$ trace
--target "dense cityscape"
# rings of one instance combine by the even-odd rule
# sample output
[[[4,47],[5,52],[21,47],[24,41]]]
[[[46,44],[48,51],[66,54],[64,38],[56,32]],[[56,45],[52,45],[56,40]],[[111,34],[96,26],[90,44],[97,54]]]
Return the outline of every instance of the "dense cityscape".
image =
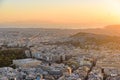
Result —
[[[119,43],[120,38],[119,37],[97,34],[82,32],[79,31],[81,30],[73,30],[67,29],[69,30],[59,29],[19,29],[15,28],[17,29],[1,29],[0,34],[0,67],[0,80],[120,80],[120,50],[120,41]]]
[[[120,0],[0,0],[0,80],[120,80]]]

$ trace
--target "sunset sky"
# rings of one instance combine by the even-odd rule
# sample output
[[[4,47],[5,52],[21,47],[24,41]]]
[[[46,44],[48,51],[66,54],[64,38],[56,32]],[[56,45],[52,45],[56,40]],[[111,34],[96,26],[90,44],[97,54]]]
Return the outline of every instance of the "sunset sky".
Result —
[[[120,0],[0,0],[0,24],[21,24],[37,24],[37,25],[41,24],[48,25],[46,26],[50,28],[52,27],[56,28],[56,25],[61,25],[57,28],[61,28],[62,25],[67,25],[68,28],[73,28],[74,25],[74,28],[80,28],[81,26],[90,27],[94,27],[106,25],[116,24],[120,24]],[[70,24],[73,27],[69,27]]]

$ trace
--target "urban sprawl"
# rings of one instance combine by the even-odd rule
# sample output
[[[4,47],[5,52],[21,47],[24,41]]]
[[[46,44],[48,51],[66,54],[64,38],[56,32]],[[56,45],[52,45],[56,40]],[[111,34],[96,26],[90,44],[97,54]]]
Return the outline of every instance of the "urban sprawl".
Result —
[[[15,66],[16,67],[7,66],[1,67],[0,70],[0,80],[120,80],[120,48],[119,50],[120,45],[114,41],[107,42],[103,44],[96,44],[94,39],[92,37],[97,38],[102,36],[102,37],[104,41],[104,37],[109,37],[107,36],[80,32],[76,30],[72,30],[46,29],[10,29],[12,30],[6,29],[4,29],[0,31],[0,50],[15,49],[24,49],[24,53],[26,57],[27,58],[21,59],[16,59],[12,60],[12,64],[10,64]],[[85,40],[88,38],[90,40]]]

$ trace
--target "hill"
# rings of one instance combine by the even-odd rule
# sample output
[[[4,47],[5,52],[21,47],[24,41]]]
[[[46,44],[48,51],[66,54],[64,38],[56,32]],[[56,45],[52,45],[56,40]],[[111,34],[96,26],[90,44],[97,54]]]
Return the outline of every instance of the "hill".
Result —
[[[118,30],[116,31],[120,30],[120,25],[109,25],[105,27],[105,29],[110,30]]]
[[[94,47],[92,46],[97,47],[103,46],[106,47],[106,46],[111,48],[112,50],[112,48],[116,49],[120,49],[120,45],[119,47],[120,43],[120,37],[112,36],[98,34],[88,33],[80,32],[78,33],[73,35],[68,38],[67,37],[67,41],[63,41],[61,42],[59,41],[52,44],[59,45],[72,45],[76,47],[85,48],[83,49],[88,48],[85,46],[89,46],[92,47],[90,46]]]
[[[89,29],[80,29],[79,32],[92,33],[96,34],[100,34],[112,36],[120,36],[120,25],[109,25],[107,26],[103,27],[105,28],[101,28]]]
[[[71,40],[73,40],[73,41],[82,43],[87,44],[91,44],[100,45],[105,44],[110,42],[114,42],[117,43],[115,42],[120,43],[120,37],[112,36],[105,35],[97,34],[89,33],[85,33],[79,32],[81,33],[78,33],[74,35],[71,36]]]

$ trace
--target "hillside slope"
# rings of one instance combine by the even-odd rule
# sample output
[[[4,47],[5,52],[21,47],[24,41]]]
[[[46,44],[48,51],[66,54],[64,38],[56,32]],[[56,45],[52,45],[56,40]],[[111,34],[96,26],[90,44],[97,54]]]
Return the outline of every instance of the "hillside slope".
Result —
[[[114,49],[112,48],[116,49],[120,49],[120,37],[111,36],[98,34],[88,33],[79,32],[79,33],[73,35],[68,38],[67,37],[67,41],[61,41],[63,42],[59,41],[52,43],[49,44],[53,45],[71,45],[75,47],[79,47],[84,49],[88,48],[88,45],[90,49],[91,48],[95,47],[93,48],[98,47],[96,48],[104,46],[105,47],[109,47],[110,49]]]
[[[120,25],[110,25],[106,26],[103,28],[88,29],[83,29],[79,30],[79,32],[92,33],[96,34],[100,34],[112,36],[120,36]]]

